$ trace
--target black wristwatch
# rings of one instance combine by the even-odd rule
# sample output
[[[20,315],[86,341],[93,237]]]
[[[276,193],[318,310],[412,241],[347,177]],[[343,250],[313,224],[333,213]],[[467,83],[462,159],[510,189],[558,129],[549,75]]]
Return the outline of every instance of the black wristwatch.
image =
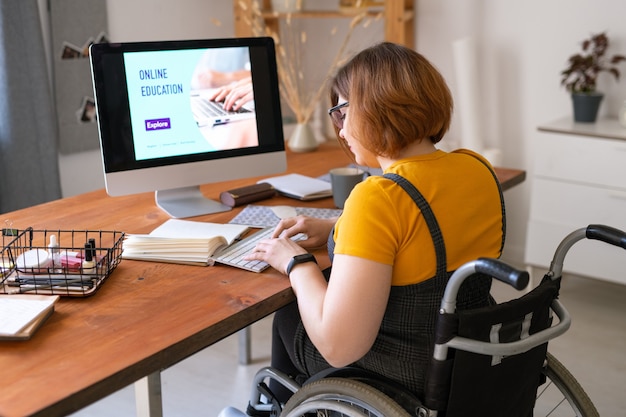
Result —
[[[313,262],[317,264],[316,258],[311,254],[309,253],[304,253],[306,254],[302,254],[294,256],[290,261],[286,269],[286,275],[289,276],[292,270],[296,265],[309,262]]]

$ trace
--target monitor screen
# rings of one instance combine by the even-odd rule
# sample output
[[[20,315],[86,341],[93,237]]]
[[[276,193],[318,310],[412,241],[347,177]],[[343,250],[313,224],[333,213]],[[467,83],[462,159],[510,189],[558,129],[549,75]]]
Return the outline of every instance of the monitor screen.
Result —
[[[271,38],[250,38],[96,44],[91,45],[90,56],[98,126],[107,194],[116,196],[155,191],[156,204],[173,217],[188,217],[231,209],[202,195],[198,185],[214,182],[279,173],[286,170],[286,162],[274,44]],[[239,91],[234,108],[227,108],[219,92]]]

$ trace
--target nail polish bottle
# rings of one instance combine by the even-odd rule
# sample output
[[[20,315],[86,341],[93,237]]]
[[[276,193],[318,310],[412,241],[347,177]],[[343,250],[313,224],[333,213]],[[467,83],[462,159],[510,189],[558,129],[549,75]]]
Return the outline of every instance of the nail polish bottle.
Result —
[[[91,249],[92,259],[96,264],[98,260],[96,254],[96,241],[94,238],[90,238],[88,241],[89,244]]]
[[[84,253],[84,259],[82,263],[82,274],[91,275],[96,274],[96,264],[93,257],[93,251],[90,243],[86,243]]]
[[[60,260],[60,253],[59,244],[57,240],[57,236],[53,234],[49,236],[49,246],[48,244],[49,253],[52,259],[52,265],[56,273],[57,271],[62,268]]]

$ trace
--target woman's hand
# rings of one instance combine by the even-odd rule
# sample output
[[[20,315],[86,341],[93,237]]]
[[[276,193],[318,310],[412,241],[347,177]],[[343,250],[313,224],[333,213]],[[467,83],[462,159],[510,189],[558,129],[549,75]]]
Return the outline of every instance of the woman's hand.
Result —
[[[309,217],[300,215],[300,216],[293,217],[281,220],[274,231],[272,238],[283,237],[289,238],[300,233],[306,234],[307,238],[303,240],[298,241],[298,244],[304,248],[316,248],[326,245],[329,235],[337,219],[336,218],[328,219],[322,219]]]
[[[245,104],[254,99],[251,77],[247,77],[238,81],[222,87],[218,89],[209,96],[210,101],[223,102],[224,109],[230,111],[239,109]]]
[[[336,218],[328,219],[322,219],[309,217],[300,215],[300,216],[293,217],[281,220],[274,231],[271,239],[261,240],[253,251],[243,259],[250,260],[260,260],[266,262],[279,271],[284,273],[289,262],[294,256],[306,253],[306,248],[317,248],[325,245],[329,235],[336,221]],[[296,243],[290,238],[300,233],[307,234],[307,239],[301,240]]]
[[[285,274],[287,265],[294,256],[306,253],[306,250],[304,249],[288,237],[265,239],[260,241],[252,252],[244,257],[245,260],[258,260],[266,262],[281,273]]]

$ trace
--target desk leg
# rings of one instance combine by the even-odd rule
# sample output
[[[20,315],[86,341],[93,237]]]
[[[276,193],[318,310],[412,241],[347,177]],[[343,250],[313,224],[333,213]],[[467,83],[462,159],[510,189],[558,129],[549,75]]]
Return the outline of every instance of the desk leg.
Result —
[[[239,333],[238,349],[239,355],[239,363],[242,365],[248,365],[251,360],[251,339],[250,337],[251,327],[249,326],[237,332]]]
[[[159,370],[135,382],[136,412],[137,417],[163,417],[161,383],[161,376]]]

